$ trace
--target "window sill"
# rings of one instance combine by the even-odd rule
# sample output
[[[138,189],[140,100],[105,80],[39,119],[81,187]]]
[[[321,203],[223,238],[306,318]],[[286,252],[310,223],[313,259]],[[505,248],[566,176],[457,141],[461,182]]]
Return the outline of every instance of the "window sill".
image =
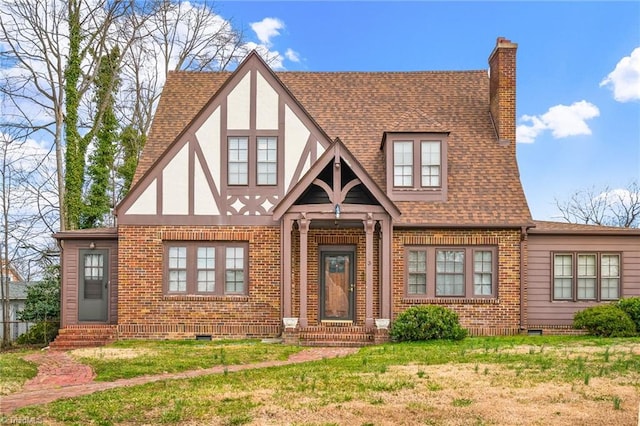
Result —
[[[402,302],[414,304],[457,304],[480,305],[496,305],[500,304],[500,300],[492,297],[482,298],[447,297],[403,297]]]
[[[168,295],[164,294],[162,298],[163,301],[222,301],[241,302],[245,302],[249,301],[249,296],[245,295],[182,295],[174,294]]]
[[[402,189],[395,187],[389,193],[390,198],[394,201],[446,201],[447,195],[445,188],[421,188],[409,187],[405,189]]]

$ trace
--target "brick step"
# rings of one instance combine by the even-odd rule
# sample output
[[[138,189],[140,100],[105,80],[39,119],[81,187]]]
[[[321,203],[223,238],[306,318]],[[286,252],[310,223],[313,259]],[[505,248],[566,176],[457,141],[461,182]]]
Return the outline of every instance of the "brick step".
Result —
[[[54,350],[69,350],[79,348],[103,346],[117,339],[117,331],[115,326],[89,326],[85,327],[75,326],[60,329],[59,333],[55,340],[50,344],[50,348]]]
[[[303,332],[298,336],[302,340],[325,340],[348,341],[365,341],[374,340],[374,336],[369,334],[346,334],[324,333],[309,333]]]
[[[331,340],[305,340],[301,339],[299,343],[301,346],[310,347],[359,347],[366,346],[375,344],[373,340],[369,341],[353,341]]]

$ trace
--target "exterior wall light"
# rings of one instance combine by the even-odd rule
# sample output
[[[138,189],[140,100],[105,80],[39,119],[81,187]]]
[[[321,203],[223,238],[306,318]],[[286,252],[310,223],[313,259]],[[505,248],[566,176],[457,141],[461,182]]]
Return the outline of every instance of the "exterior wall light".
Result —
[[[337,204],[335,206],[335,218],[338,219],[340,218],[341,211],[340,206],[341,205]]]

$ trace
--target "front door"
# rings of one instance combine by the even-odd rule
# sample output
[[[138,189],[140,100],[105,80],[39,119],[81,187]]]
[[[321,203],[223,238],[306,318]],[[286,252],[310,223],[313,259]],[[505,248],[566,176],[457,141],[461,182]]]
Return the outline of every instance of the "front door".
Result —
[[[79,321],[107,321],[108,297],[109,291],[108,287],[109,283],[108,270],[108,250],[97,250],[80,250],[79,258]]]
[[[321,251],[320,296],[320,319],[327,321],[354,321],[355,292],[354,269],[355,265],[354,258],[354,250],[349,250],[339,251]]]

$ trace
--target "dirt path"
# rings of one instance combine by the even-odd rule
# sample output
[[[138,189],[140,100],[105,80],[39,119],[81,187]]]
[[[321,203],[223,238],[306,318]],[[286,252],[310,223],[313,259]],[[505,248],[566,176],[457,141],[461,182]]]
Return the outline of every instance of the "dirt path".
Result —
[[[51,402],[58,399],[85,395],[100,391],[127,386],[132,386],[169,379],[180,379],[227,372],[231,372],[301,363],[344,356],[357,352],[358,348],[309,348],[292,355],[285,361],[268,361],[254,364],[219,366],[206,369],[192,370],[179,373],[170,373],[117,380],[112,382],[94,382],[95,375],[90,367],[77,362],[65,352],[50,351],[30,355],[24,358],[38,364],[38,372],[37,376],[25,383],[21,391],[0,397],[0,415],[7,415],[19,408]]]

